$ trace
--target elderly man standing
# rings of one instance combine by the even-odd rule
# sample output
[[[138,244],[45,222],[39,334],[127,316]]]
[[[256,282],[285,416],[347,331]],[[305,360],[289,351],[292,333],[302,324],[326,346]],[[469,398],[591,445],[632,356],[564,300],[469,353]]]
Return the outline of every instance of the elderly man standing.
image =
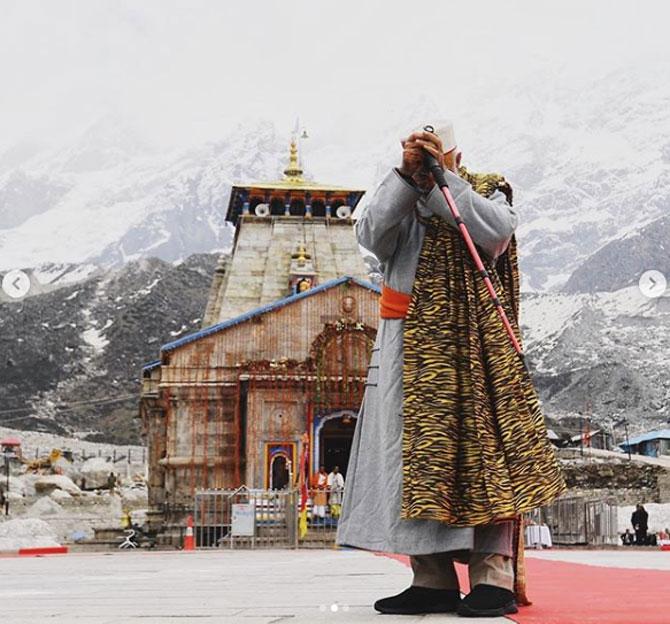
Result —
[[[463,616],[494,616],[517,612],[517,603],[526,603],[521,514],[551,501],[565,489],[558,463],[548,440],[539,401],[527,371],[514,350],[482,277],[468,254],[443,195],[423,166],[424,152],[432,154],[442,166],[459,212],[475,243],[519,342],[518,315],[519,279],[515,238],[518,216],[511,204],[511,189],[501,175],[472,173],[462,166],[451,123],[445,122],[434,132],[415,132],[402,142],[402,164],[387,174],[355,226],[359,243],[379,258],[384,277],[380,309],[381,318],[368,372],[367,387],[356,426],[347,473],[348,479],[336,540],[339,545],[410,555],[414,581],[403,593],[376,601],[375,609],[383,613],[408,614],[457,611]],[[454,560],[468,562],[471,592],[461,601]]]

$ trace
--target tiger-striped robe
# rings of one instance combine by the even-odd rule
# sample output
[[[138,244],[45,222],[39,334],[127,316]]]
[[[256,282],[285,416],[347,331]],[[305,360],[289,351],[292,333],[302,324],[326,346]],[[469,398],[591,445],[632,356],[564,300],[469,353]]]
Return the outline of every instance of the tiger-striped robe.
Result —
[[[549,440],[538,399],[530,375],[514,349],[485,284],[457,230],[439,216],[418,217],[426,227],[404,330],[404,361],[403,494],[401,516],[408,519],[435,519],[454,526],[476,526],[514,517],[548,503],[565,490],[561,470]],[[513,235],[505,252],[492,262],[480,247],[480,254],[517,339],[521,343],[518,325],[519,277],[515,239]],[[472,175],[463,168],[460,172],[478,194],[487,197],[497,190],[505,192],[511,204],[511,189],[500,175]]]

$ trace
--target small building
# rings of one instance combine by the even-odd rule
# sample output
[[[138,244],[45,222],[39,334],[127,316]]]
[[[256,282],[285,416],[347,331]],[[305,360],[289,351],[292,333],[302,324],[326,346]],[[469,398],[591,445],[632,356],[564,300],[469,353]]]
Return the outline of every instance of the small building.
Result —
[[[8,458],[16,458],[21,459],[22,457],[21,442],[19,438],[13,436],[9,436],[0,440],[0,454]]]
[[[664,429],[648,432],[631,438],[626,442],[619,444],[619,447],[626,452],[653,457],[659,457],[665,455],[670,455],[670,429]]]
[[[597,449],[608,450],[612,450],[612,434],[602,429],[592,429],[570,436],[569,446],[578,447],[585,447]]]
[[[163,345],[158,358],[143,367],[140,414],[149,451],[149,523],[166,534],[184,523],[198,490],[234,488],[244,485],[250,488],[280,489],[298,484],[298,461],[306,445],[309,455],[307,479],[323,465],[329,472],[336,464],[345,476],[355,425],[366,382],[368,364],[378,325],[379,288],[368,281],[367,270],[356,240],[351,214],[364,192],[304,180],[295,145],[292,141],[284,179],[275,182],[234,185],[226,219],[237,227],[231,257],[223,256],[213,277],[201,330]]]

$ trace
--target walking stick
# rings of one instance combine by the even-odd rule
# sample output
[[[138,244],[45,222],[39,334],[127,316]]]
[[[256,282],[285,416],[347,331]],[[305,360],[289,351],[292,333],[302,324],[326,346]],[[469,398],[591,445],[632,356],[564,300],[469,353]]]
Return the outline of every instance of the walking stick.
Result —
[[[434,156],[426,151],[424,158],[425,165],[432,175],[443,194],[470,254],[470,255],[483,279],[512,344],[522,363],[528,371],[525,356],[514,333],[508,318],[492,283],[487,270],[484,265],[452,196],[443,170]],[[434,127],[426,124],[424,131],[434,133]]]

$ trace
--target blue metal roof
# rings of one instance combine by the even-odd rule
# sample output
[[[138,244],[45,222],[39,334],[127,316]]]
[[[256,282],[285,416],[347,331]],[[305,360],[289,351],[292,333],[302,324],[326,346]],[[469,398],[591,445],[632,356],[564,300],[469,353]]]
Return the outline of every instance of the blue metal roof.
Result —
[[[258,316],[278,309],[306,298],[348,282],[353,282],[374,292],[381,293],[381,289],[372,283],[350,276],[345,276],[325,282],[307,291],[289,296],[251,310],[243,314],[185,336],[161,346],[161,352],[171,351],[185,345],[239,324]],[[161,364],[159,360],[155,360],[143,366],[143,370],[150,370]]]
[[[629,439],[627,443],[622,443],[618,445],[621,447],[626,447],[639,444],[643,442],[659,439],[670,439],[670,429],[663,429],[661,430],[653,431],[645,433],[635,437]]]
[[[143,371],[148,371],[152,370],[157,367],[160,366],[161,361],[159,359],[146,363],[142,368]]]

